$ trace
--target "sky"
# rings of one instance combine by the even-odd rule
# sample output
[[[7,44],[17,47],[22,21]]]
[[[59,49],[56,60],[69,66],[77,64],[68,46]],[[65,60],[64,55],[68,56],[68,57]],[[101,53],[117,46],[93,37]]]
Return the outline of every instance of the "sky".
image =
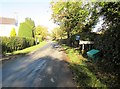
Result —
[[[18,18],[18,23],[24,22],[25,18],[28,17],[30,18],[34,21],[36,26],[41,25],[45,26],[47,27],[49,31],[53,29],[53,28],[57,26],[56,23],[55,25],[51,19],[51,16],[52,12],[50,6],[50,0],[0,0],[0,15],[3,17],[8,17],[13,18],[17,16]]]
[[[28,17],[32,19],[35,23],[36,26],[41,25],[46,26],[50,32],[54,27],[58,26],[56,24],[55,25],[51,19],[51,16],[52,12],[50,6],[51,8],[50,1],[52,0],[0,0],[0,16],[4,17],[8,17],[13,18],[17,16],[18,18],[18,23],[24,22],[25,18]],[[100,27],[103,22],[104,21],[100,21],[95,27],[93,30],[93,32],[96,32],[99,27]]]
[[[92,30],[92,32],[95,32],[100,31],[98,30],[102,28],[102,23],[103,25],[104,21],[102,17],[99,17],[99,19],[97,23]]]

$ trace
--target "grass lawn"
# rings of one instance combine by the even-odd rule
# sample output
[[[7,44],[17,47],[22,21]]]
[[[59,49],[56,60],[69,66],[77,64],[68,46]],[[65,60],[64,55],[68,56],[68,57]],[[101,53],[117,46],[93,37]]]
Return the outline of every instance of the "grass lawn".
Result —
[[[87,59],[85,58],[81,55],[80,55],[79,51],[77,51],[73,48],[63,45],[62,46],[64,49],[68,57],[69,61],[68,61],[70,65],[70,69],[73,71],[74,77],[73,79],[75,79],[78,85],[78,87],[82,88],[81,87],[83,88],[81,89],[86,89],[88,87],[96,87],[102,89],[100,88],[104,89],[107,89],[107,86],[100,81],[95,74],[95,72],[91,71],[87,64],[86,65],[87,60],[86,62]]]
[[[48,43],[45,41],[41,42],[40,44],[29,47],[21,50],[15,51],[11,54],[25,54],[36,50],[40,48],[41,47],[42,47],[46,44]]]

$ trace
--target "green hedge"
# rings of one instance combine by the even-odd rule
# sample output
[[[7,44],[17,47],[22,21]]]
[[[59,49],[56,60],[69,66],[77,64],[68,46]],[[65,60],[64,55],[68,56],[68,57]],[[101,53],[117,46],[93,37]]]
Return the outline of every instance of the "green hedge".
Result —
[[[103,54],[103,60],[107,62],[107,64],[112,65],[113,63],[115,69],[117,66],[120,66],[120,24],[116,26],[112,26],[103,33],[105,34],[103,34],[94,40],[95,45],[94,43],[96,49],[102,50],[101,51]]]
[[[2,47],[2,51],[3,55],[4,53],[13,52],[14,51],[23,49],[34,45],[35,43],[34,38],[30,38],[16,37],[0,37],[0,38],[2,41],[2,43],[0,44]]]

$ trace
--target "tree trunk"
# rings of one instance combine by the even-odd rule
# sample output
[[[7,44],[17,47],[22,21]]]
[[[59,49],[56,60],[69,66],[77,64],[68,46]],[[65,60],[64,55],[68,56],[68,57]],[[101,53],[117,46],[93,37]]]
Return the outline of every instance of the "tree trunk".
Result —
[[[67,45],[70,46],[71,46],[71,41],[70,34],[70,30],[68,30],[67,33]]]
[[[70,37],[70,31],[68,29],[67,34],[67,39],[71,38]]]

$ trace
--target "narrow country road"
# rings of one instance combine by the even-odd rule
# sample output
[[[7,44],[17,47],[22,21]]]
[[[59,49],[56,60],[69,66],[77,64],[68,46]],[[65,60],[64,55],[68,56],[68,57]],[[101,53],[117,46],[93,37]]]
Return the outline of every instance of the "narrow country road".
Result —
[[[72,80],[72,74],[69,68],[68,69],[68,65],[63,59],[63,52],[58,50],[57,45],[58,47],[57,43],[49,42],[51,43],[49,43],[43,47],[34,52],[28,54],[23,56],[21,56],[15,59],[7,61],[2,65],[2,86],[5,87],[75,87],[75,81]],[[55,46],[56,44],[56,48]]]

